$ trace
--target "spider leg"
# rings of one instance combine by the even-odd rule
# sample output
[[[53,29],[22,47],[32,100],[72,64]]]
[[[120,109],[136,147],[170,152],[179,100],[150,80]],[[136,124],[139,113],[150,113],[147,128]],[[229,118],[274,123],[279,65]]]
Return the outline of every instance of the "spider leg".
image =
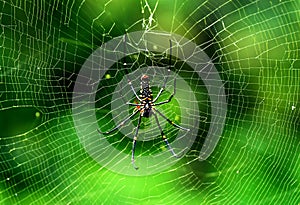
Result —
[[[131,159],[133,167],[133,168],[137,170],[138,169],[140,168],[136,166],[135,163],[134,155],[135,153],[136,142],[138,134],[139,129],[140,127],[142,116],[142,114],[140,114],[138,124],[136,128],[135,134],[133,139],[132,150],[132,155]]]
[[[175,127],[186,131],[190,131],[190,129],[189,128],[185,128],[175,123],[164,115],[164,114],[159,111],[160,110],[155,109],[156,112],[161,116],[170,124]]]
[[[165,104],[170,102],[173,97],[176,93],[176,76],[174,79],[174,88],[173,92],[169,98],[170,99],[157,103],[152,104],[155,106]],[[154,101],[156,100],[155,98]]]
[[[172,44],[171,40],[169,40],[170,44],[170,52],[169,63],[168,70],[168,74],[164,81],[164,83],[162,87],[157,95],[153,101],[154,102],[158,99],[164,90],[165,90],[166,84],[168,80],[170,73],[171,70],[170,69],[171,62],[172,48]]]
[[[122,92],[122,88],[119,93],[124,104],[125,104],[133,106],[143,106],[143,104],[139,103],[140,104],[134,103],[126,102],[126,99],[125,101],[124,96]]]
[[[164,83],[159,92],[153,101],[154,102],[157,100],[165,89],[167,81],[168,81],[168,78],[170,74],[170,69],[168,69],[168,74],[164,81]]]
[[[174,151],[170,144],[169,143],[159,123],[159,122],[158,118],[155,112],[153,112],[153,114],[155,118],[157,124],[161,133],[162,138],[163,140],[166,144],[169,150],[175,158],[179,158],[183,155],[178,156]]]
[[[132,83],[129,77],[128,76],[127,74],[128,83],[130,86],[132,91],[137,99],[141,102],[142,102],[142,101],[138,95],[137,94],[133,87]]]
[[[123,120],[122,122],[112,129],[108,131],[104,132],[101,132],[98,128],[97,131],[101,134],[109,134],[113,132],[124,125],[125,125],[126,122],[134,116],[141,110],[139,109],[138,108],[135,112],[128,117]]]
[[[129,105],[134,106],[143,106],[143,104],[138,104],[128,102],[125,104]]]

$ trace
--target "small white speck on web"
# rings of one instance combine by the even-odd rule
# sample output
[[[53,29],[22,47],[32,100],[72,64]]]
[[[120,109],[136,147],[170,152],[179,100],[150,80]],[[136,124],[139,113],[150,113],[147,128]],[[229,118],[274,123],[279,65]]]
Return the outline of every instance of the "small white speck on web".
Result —
[[[235,172],[238,174],[241,172],[238,170]]]
[[[292,108],[292,110],[295,110],[296,107],[293,105]]]
[[[9,178],[5,179],[8,181],[11,179]]]

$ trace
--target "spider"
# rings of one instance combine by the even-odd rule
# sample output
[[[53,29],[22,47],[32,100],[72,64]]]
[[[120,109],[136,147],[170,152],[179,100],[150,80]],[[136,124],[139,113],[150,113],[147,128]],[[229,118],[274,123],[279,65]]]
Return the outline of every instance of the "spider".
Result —
[[[137,170],[140,168],[135,165],[135,151],[138,134],[140,127],[142,117],[148,118],[154,116],[156,122],[161,134],[162,139],[165,143],[171,153],[176,159],[181,157],[176,154],[173,149],[169,143],[167,138],[162,128],[158,119],[157,115],[159,115],[163,118],[170,124],[175,127],[186,131],[190,131],[190,129],[181,126],[175,123],[167,117],[160,111],[155,107],[157,106],[169,103],[172,99],[176,92],[176,78],[174,78],[174,88],[173,92],[167,100],[160,102],[156,102],[159,98],[165,89],[169,74],[170,74],[171,57],[172,53],[172,43],[170,39],[170,54],[168,70],[168,74],[164,81],[163,85],[156,96],[153,100],[153,96],[150,84],[150,77],[145,74],[141,76],[141,83],[140,95],[137,94],[132,84],[132,81],[128,78],[128,83],[138,102],[136,103],[125,102],[126,104],[131,106],[135,106],[135,109],[133,113],[112,129],[106,132],[102,132],[98,129],[98,133],[107,135],[115,131],[126,124],[129,120],[139,113],[139,117],[138,122],[133,139],[131,161],[133,168]],[[126,37],[125,39],[125,46],[126,44]],[[126,63],[123,64],[126,65]]]

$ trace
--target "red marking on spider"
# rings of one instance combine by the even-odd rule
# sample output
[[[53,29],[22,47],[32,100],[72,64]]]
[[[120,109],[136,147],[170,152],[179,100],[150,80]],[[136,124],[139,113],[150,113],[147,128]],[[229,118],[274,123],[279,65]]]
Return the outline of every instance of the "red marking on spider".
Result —
[[[141,103],[136,99],[134,99],[134,103],[137,104]],[[135,110],[136,108],[137,110],[140,109],[141,106],[136,106]]]
[[[141,79],[142,81],[149,80],[149,76],[144,74],[144,75],[141,76]]]

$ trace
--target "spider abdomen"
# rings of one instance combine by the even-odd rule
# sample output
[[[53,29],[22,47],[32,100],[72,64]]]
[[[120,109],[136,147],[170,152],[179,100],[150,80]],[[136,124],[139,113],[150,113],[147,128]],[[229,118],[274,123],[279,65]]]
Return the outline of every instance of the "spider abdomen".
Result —
[[[149,82],[144,82],[143,86],[141,88],[140,92],[143,106],[142,106],[143,108],[141,112],[142,112],[142,116],[148,118],[151,116],[152,106],[153,97],[152,92],[148,83]]]
[[[143,107],[142,112],[143,117],[149,118],[150,117],[152,112],[150,111],[152,111],[152,107],[151,102],[146,102]]]

